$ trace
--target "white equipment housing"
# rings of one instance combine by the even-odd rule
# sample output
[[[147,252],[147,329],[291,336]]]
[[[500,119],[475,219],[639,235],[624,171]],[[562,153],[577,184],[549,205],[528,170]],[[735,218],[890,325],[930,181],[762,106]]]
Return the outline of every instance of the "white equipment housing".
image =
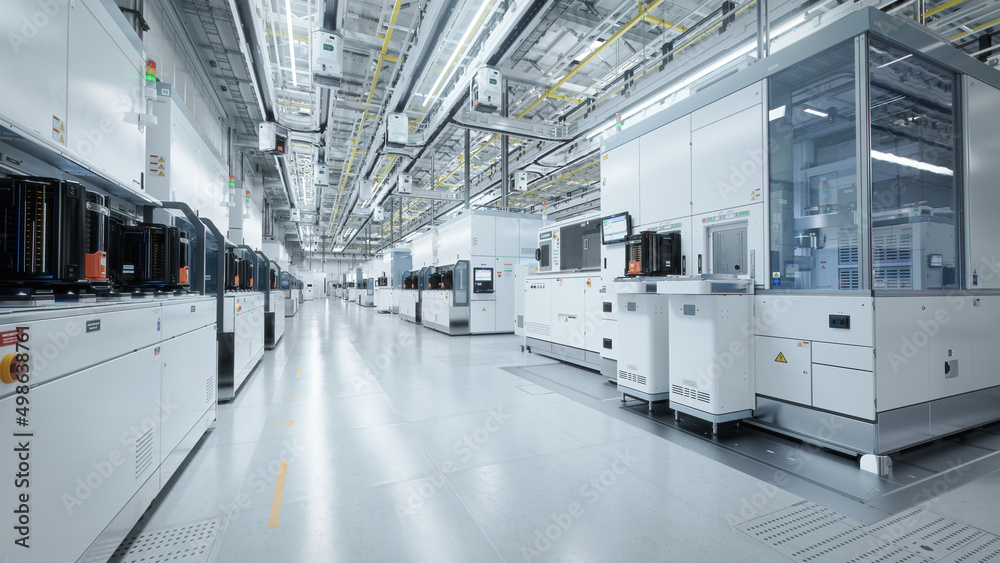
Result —
[[[538,232],[538,267],[526,276],[523,287],[524,297],[524,345],[532,352],[597,370],[601,368],[601,312],[603,300],[600,273],[600,218],[596,213],[540,228]]]
[[[400,147],[405,146],[408,140],[408,132],[409,126],[406,114],[400,113],[391,113],[387,115],[386,124],[386,145],[392,147]]]
[[[316,164],[315,169],[314,180],[316,185],[324,186],[329,185],[329,167],[325,164]]]
[[[409,280],[400,291],[399,306],[399,314],[402,319],[412,323],[418,324],[422,324],[421,313],[421,298],[422,292],[427,286],[428,281],[427,278],[429,267],[425,267],[418,270],[411,270],[404,273],[405,277]]]
[[[258,149],[264,153],[281,156],[287,154],[287,131],[274,122],[261,122],[258,127],[259,139]]]
[[[517,172],[514,177],[514,182],[513,186],[512,191],[517,192],[522,192],[528,190],[528,173],[522,170]]]
[[[360,184],[359,199],[364,202],[370,204],[375,195],[375,181],[368,179],[361,179]]]
[[[472,109],[479,112],[486,113],[493,113],[499,108],[502,98],[503,81],[502,74],[499,70],[487,67],[482,67],[477,72],[472,82],[471,89],[471,97]]]
[[[30,353],[30,427],[23,428],[36,436],[6,437],[0,460],[12,478],[0,479],[0,492],[14,511],[27,488],[17,488],[18,443],[27,444],[31,454],[30,505],[40,509],[30,514],[30,555],[19,556],[19,561],[67,561],[107,559],[110,546],[118,546],[189,455],[217,416],[216,305],[215,297],[177,297],[130,303],[20,306],[2,309],[0,329],[4,334],[27,334],[24,353]],[[20,404],[15,384],[0,386],[0,412],[13,421]],[[102,463],[107,465],[98,487],[86,488],[81,484]],[[14,530],[10,531],[5,553],[14,553]],[[58,343],[58,353],[44,355],[42,343],[54,349]],[[161,416],[159,405],[171,405],[169,416]],[[12,344],[3,351],[13,354],[16,347]]]
[[[408,174],[399,174],[397,182],[397,193],[400,195],[408,195],[413,193],[413,187],[412,176]]]
[[[314,81],[321,85],[336,88],[340,86],[343,78],[343,40],[339,35],[322,30],[315,30],[312,34],[312,65]]]
[[[540,216],[483,210],[466,210],[456,217],[413,241],[413,268],[432,266],[427,275],[427,287],[420,292],[421,321],[424,326],[452,335],[503,333],[514,333],[515,265],[533,261],[538,227],[540,223]]]
[[[987,268],[1000,233],[995,217],[1000,195],[995,189],[995,138],[1000,126],[1000,76],[916,26],[900,26],[893,17],[867,7],[830,24],[823,32],[717,83],[602,142],[602,215],[631,212],[633,232],[679,233],[682,275],[661,279],[625,276],[625,243],[603,245],[604,283],[623,291],[641,281],[669,299],[668,326],[655,342],[668,344],[669,401],[675,409],[714,422],[739,419],[850,454],[883,456],[1000,419],[1000,350],[995,341],[1000,325],[1000,279]],[[746,348],[711,386],[697,385],[698,360],[720,355],[733,343]],[[615,338],[619,374],[629,361],[622,340],[637,331],[621,308],[605,325],[605,338]],[[911,135],[907,120],[895,119],[901,109],[930,123]],[[745,293],[713,288],[720,275],[749,288]],[[934,81],[915,83],[908,78],[918,74],[938,77]],[[855,112],[855,100],[862,100],[872,109]],[[620,379],[618,384],[627,395],[636,390]],[[682,304],[705,314],[683,315]],[[706,402],[697,398],[703,392],[719,394]]]
[[[382,223],[385,219],[385,213],[383,207],[379,206],[373,207],[372,218],[373,223]]]

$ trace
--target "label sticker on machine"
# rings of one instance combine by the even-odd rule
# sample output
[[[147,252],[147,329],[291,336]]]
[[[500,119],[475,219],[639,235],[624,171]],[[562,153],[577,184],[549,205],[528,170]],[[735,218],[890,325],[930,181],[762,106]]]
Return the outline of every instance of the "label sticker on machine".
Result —
[[[774,361],[780,363],[788,363],[786,359],[783,354],[783,353],[779,352],[778,356],[776,357]]]
[[[772,286],[780,286],[781,276],[780,272],[773,272],[772,275]]]
[[[16,330],[0,332],[0,347],[5,346],[9,346],[17,344],[20,340],[20,331]]]
[[[100,331],[101,327],[101,322],[100,318],[95,320],[90,320],[86,322],[86,332],[89,333],[93,332]]]

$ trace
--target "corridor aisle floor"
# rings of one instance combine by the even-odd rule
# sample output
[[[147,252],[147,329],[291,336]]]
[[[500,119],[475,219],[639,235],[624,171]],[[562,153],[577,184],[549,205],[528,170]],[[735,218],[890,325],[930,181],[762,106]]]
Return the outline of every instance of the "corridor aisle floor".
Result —
[[[786,558],[738,529],[738,524],[803,502],[801,498],[518,377],[500,368],[553,363],[520,350],[514,335],[450,337],[336,298],[306,302],[296,317],[289,319],[277,349],[268,353],[231,404],[220,405],[218,421],[136,529],[143,532],[209,523],[215,531],[208,560],[222,562],[305,561],[774,561]]]

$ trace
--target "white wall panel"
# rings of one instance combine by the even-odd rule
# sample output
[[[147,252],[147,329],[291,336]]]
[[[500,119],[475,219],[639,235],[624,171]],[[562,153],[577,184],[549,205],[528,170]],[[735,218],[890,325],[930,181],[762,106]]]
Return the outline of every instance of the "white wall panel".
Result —
[[[69,15],[68,6],[54,1],[53,10],[45,11],[33,2],[9,2],[0,3],[0,108],[0,116],[47,140],[52,140],[53,115],[62,120],[66,119],[67,90],[68,28]]]
[[[691,118],[689,114],[640,137],[639,178],[642,189],[640,203],[643,209],[642,218],[644,223],[653,223],[672,218],[689,216],[691,212],[691,135],[690,126]]]

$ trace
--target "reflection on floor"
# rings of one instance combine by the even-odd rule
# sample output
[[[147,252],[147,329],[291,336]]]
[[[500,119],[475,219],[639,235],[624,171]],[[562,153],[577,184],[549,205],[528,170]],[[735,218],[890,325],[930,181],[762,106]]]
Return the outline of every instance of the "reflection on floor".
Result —
[[[866,525],[874,517],[856,507],[842,512],[833,496],[883,515],[897,511],[874,503],[876,490],[852,499],[836,491],[865,491],[866,476],[845,466],[830,475],[847,483],[813,483],[776,463],[755,461],[739,451],[746,440],[724,435],[721,446],[695,437],[699,430],[670,428],[671,416],[662,421],[623,409],[617,392],[593,374],[520,351],[515,336],[450,337],[335,299],[308,302],[287,324],[284,339],[266,357],[232,403],[220,406],[219,421],[133,532],[134,543],[223,519],[220,533],[198,535],[213,561],[602,561],[631,559],[693,561],[824,560],[828,546],[799,552],[780,542],[786,520],[816,521],[816,538],[865,536],[864,545],[887,560],[954,560],[974,550],[979,558],[995,547],[993,534],[1000,533],[1000,512],[995,509],[1000,473],[994,471],[968,484],[922,482],[932,492],[906,491],[920,514],[881,531]],[[927,517],[965,532],[949,538],[956,547],[931,552],[911,543],[923,537]],[[972,446],[993,443],[990,432],[982,432]],[[730,467],[729,458],[741,458],[748,467]],[[924,460],[913,468],[934,471]]]

